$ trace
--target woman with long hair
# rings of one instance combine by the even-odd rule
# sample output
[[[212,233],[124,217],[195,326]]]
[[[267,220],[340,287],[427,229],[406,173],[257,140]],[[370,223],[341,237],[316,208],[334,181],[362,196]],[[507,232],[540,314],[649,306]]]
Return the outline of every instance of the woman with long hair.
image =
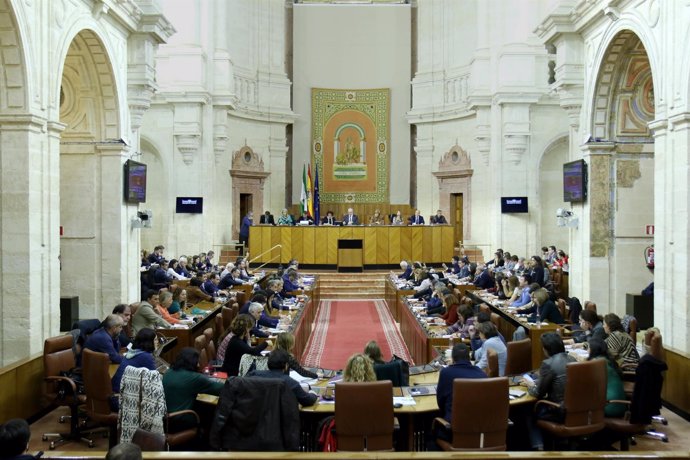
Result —
[[[382,356],[382,352],[378,344],[375,340],[370,340],[366,345],[364,350],[364,354],[371,359],[374,364],[386,364]]]
[[[319,377],[318,374],[303,368],[299,362],[294,356],[292,352],[295,342],[294,334],[287,332],[278,334],[275,347],[276,350],[283,350],[287,352],[289,357],[288,359],[289,369],[294,371],[304,377],[308,377],[313,379]]]
[[[376,375],[373,368],[373,361],[365,355],[361,353],[358,353],[351,356],[348,360],[343,373],[343,382],[371,382],[376,381]]]

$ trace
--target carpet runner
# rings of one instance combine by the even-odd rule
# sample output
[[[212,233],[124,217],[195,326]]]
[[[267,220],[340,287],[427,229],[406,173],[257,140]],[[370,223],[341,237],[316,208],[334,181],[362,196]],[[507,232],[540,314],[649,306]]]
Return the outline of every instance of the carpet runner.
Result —
[[[345,367],[347,360],[352,354],[362,352],[367,342],[376,340],[382,351],[384,360],[390,360],[393,353],[411,363],[411,357],[392,316],[383,300],[325,300],[320,303],[312,333],[302,358],[303,365],[310,367],[318,367],[326,369],[341,369]]]

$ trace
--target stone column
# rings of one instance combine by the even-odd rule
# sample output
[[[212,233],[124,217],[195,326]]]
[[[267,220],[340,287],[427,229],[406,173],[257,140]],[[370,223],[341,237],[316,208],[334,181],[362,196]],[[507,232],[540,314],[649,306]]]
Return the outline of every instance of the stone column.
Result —
[[[614,143],[589,143],[582,147],[583,157],[588,165],[589,176],[588,181],[588,199],[584,204],[573,204],[572,210],[580,220],[579,227],[571,230],[571,241],[579,241],[580,245],[572,248],[570,252],[575,252],[575,257],[571,258],[570,273],[574,275],[570,280],[572,292],[580,292],[583,300],[591,300],[606,306],[611,305],[609,275],[611,269],[609,256],[612,243],[611,237],[612,233],[611,220],[613,212],[611,198],[611,173],[612,155],[616,152]]]
[[[428,178],[432,177],[432,171],[435,167],[433,160],[433,153],[435,148],[433,137],[433,125],[429,123],[417,125],[417,140],[414,149],[416,153],[417,161],[416,182],[415,186],[416,192],[416,208],[420,209],[423,216],[435,212],[434,205],[434,194],[431,193],[431,185]]]
[[[42,351],[44,337],[59,334],[59,328],[59,144],[58,137],[63,125],[57,124],[46,125],[46,120],[30,115],[0,116],[0,175],[3,185],[0,201],[2,212],[0,219],[0,250],[2,254],[0,276],[0,297],[2,318],[0,351],[3,366]]]
[[[686,112],[669,117],[668,124],[664,119],[650,123],[655,139],[655,267],[655,325],[661,329],[664,339],[664,345],[686,352],[690,349],[689,301],[690,297],[690,261],[687,256],[690,249],[690,224],[689,220],[690,200],[690,189],[688,185],[690,165],[690,113]]]

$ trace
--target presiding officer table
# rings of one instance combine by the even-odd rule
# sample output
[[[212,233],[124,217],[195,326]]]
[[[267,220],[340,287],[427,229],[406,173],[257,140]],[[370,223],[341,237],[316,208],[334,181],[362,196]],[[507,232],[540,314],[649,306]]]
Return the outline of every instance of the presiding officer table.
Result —
[[[307,265],[338,265],[339,241],[346,240],[358,240],[362,242],[363,266],[385,266],[398,263],[402,260],[422,260],[429,264],[437,264],[449,261],[454,253],[453,227],[449,225],[421,226],[283,226],[256,225],[250,228],[249,246],[251,254],[258,256],[256,263],[285,263],[294,258]]]

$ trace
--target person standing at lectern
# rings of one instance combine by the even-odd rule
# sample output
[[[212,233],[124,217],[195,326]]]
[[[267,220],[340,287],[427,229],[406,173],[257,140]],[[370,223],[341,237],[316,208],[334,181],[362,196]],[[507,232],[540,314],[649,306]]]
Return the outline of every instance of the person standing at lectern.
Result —
[[[327,216],[323,218],[321,223],[325,225],[335,225],[336,222],[333,211],[329,210],[326,215]]]
[[[343,225],[359,225],[359,223],[358,216],[354,214],[354,212],[352,208],[348,208],[347,215],[346,213],[343,217]]]
[[[421,216],[419,209],[416,209],[414,215],[409,218],[409,225],[423,225],[425,224],[423,216]]]
[[[434,225],[448,224],[448,223],[445,217],[442,213],[442,210],[438,209],[436,215],[431,217],[430,222],[433,226]]]

